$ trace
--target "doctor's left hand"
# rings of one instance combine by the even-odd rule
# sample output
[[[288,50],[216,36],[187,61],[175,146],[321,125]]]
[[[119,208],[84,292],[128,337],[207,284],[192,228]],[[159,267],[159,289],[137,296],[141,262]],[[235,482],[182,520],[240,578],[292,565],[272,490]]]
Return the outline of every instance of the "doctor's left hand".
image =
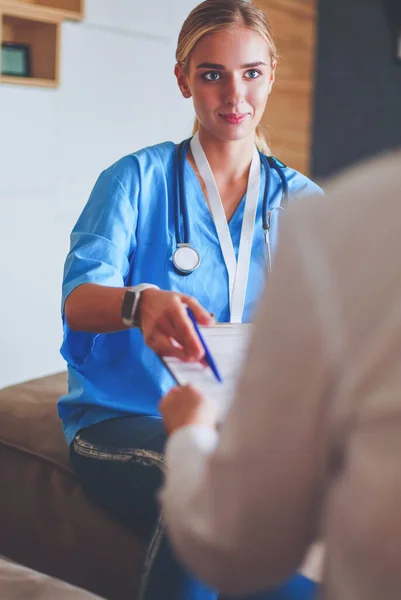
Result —
[[[183,427],[190,425],[201,425],[215,429],[217,425],[217,410],[214,402],[202,394],[194,387],[188,385],[186,386],[178,386],[171,389],[162,399],[159,406],[167,433],[171,434]]]

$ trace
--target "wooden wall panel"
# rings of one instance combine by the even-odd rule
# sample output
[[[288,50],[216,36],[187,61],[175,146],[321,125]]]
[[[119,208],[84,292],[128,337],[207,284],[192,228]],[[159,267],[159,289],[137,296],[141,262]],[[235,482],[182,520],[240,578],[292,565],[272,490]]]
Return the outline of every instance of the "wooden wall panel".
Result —
[[[310,173],[313,107],[316,34],[317,0],[253,0],[254,4],[264,10],[271,22],[278,46],[280,57],[276,81],[262,121],[269,135],[273,154],[290,166],[306,174]]]

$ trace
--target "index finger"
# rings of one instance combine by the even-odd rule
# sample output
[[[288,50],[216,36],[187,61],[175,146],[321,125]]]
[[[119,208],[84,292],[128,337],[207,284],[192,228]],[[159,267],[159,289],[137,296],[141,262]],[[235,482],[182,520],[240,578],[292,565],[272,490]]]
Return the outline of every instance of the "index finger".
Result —
[[[197,322],[202,325],[206,325],[206,326],[215,324],[215,320],[214,316],[210,313],[193,297],[181,294],[181,298],[184,303],[191,309],[195,317]]]
[[[170,322],[174,330],[174,338],[181,346],[187,357],[193,359],[200,360],[204,357],[205,351],[200,339],[191,320],[188,315],[185,305],[181,303],[177,306],[176,315],[171,315]]]

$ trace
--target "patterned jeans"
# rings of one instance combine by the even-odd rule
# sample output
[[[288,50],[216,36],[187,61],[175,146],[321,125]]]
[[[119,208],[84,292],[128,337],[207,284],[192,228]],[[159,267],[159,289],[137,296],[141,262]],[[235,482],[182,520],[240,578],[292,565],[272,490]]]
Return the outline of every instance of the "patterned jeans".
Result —
[[[70,446],[71,463],[89,496],[138,535],[147,537],[150,541],[143,571],[139,600],[217,600],[218,592],[209,589],[182,567],[175,557],[163,527],[156,494],[163,481],[164,459],[164,449],[167,438],[161,418],[152,416],[132,416],[107,420],[80,431]],[[279,589],[252,596],[241,600],[312,600],[316,593],[316,585],[301,576],[296,576]]]

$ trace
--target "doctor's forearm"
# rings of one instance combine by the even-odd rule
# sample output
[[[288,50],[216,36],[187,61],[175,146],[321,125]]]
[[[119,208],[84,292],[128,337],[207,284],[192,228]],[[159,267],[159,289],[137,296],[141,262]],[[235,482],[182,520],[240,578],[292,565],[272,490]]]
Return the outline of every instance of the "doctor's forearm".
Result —
[[[92,333],[108,333],[122,330],[126,328],[122,321],[121,314],[121,306],[126,288],[111,287],[90,283],[86,283],[81,285],[74,289],[68,297],[65,303],[65,314],[68,325],[72,330],[79,331],[84,331]]]

